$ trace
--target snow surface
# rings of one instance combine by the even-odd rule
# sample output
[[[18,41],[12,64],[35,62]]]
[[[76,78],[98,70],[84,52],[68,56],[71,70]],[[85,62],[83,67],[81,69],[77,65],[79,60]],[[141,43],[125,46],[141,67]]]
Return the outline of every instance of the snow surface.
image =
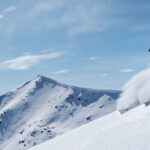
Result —
[[[63,84],[56,82],[56,81],[39,75],[33,80],[28,82],[21,87],[17,89],[0,96],[0,150],[25,150],[31,147],[46,141],[64,133],[70,130],[78,127],[89,122],[112,112],[116,110],[116,99],[120,96],[120,91],[99,90],[95,90],[76,87]]]
[[[76,129],[70,131],[64,134],[42,144],[36,146],[30,149],[31,150],[150,150],[150,106],[146,107],[142,105],[136,108],[129,111],[122,115],[117,111],[114,112],[108,115],[91,122]]]

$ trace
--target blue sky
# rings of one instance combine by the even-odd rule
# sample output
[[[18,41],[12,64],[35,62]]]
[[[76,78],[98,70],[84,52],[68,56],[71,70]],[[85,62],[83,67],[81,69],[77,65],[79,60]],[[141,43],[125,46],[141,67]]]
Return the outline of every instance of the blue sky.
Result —
[[[28,0],[1,0],[0,9],[0,84],[0,94],[18,87],[27,81],[33,79],[39,74],[46,76],[67,84],[100,89],[119,89],[136,73],[150,65],[149,61],[150,57],[148,50],[150,46],[150,41],[149,37],[150,33],[150,1],[146,0],[94,0]]]

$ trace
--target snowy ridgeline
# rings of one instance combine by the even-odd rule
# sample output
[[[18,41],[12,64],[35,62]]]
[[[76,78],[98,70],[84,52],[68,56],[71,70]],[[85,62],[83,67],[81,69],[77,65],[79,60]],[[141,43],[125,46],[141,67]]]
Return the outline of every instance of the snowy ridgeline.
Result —
[[[19,88],[0,97],[0,150],[24,150],[53,138],[70,130],[76,128],[93,120],[103,116],[112,112],[116,109],[116,99],[119,97],[120,93],[119,91],[95,90],[75,87],[62,84],[57,82],[53,80],[42,76],[38,76],[38,77]]]
[[[121,111],[125,111],[133,108],[141,104],[144,104],[149,105],[150,103],[150,69],[147,69],[143,71],[136,75],[124,86],[122,95],[121,96],[118,100],[117,108]]]

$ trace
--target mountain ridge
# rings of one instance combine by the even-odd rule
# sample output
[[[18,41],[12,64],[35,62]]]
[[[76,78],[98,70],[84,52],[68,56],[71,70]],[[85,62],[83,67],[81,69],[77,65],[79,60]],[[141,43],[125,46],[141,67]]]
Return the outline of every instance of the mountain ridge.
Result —
[[[21,87],[14,90],[5,94],[0,97],[0,120],[3,122],[0,126],[0,150],[12,150],[12,148],[20,150],[25,150],[28,148],[45,141],[51,139],[72,129],[80,126],[93,120],[112,112],[116,109],[116,99],[120,96],[120,91],[106,90],[96,90],[84,88],[62,84],[52,79],[39,75],[37,77],[21,86]],[[8,140],[10,148],[6,147]]]

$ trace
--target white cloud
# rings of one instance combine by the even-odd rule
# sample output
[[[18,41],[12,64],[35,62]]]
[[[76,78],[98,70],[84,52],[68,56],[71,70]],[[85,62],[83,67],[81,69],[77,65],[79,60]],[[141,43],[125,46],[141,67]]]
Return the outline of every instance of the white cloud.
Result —
[[[50,12],[60,7],[62,7],[63,3],[60,1],[45,1],[41,2],[37,2],[32,9],[30,13],[30,16],[34,16],[45,12]]]
[[[3,32],[9,33],[9,30],[12,30],[12,24],[13,26],[13,34],[17,34],[15,31],[19,32],[18,29],[23,29],[25,21],[28,25],[29,29],[38,31],[48,28],[62,29],[62,30],[67,32],[71,36],[78,35],[84,33],[95,33],[102,32],[107,29],[111,29],[116,28],[118,29],[126,27],[126,24],[130,24],[130,28],[135,27],[132,22],[133,15],[126,15],[131,13],[132,14],[136,12],[140,9],[147,11],[149,9],[143,9],[143,5],[141,8],[141,2],[135,5],[126,3],[122,6],[122,1],[114,0],[104,0],[98,1],[88,0],[84,1],[80,0],[55,0],[57,1],[51,0],[34,0],[30,1],[30,6],[27,0],[23,0],[19,3],[15,3],[18,9],[19,7],[17,16],[10,16],[15,18],[6,20],[3,26]],[[15,6],[11,6],[7,8],[6,7],[5,12],[10,12],[15,10],[16,8]],[[18,26],[22,26],[22,28],[18,28]]]
[[[0,19],[4,18],[4,15],[0,14]]]
[[[137,106],[135,105],[144,104],[142,103],[150,101],[150,91],[149,93],[150,87],[150,68],[148,69],[147,69],[134,76],[130,81],[126,83],[126,84],[123,88],[123,92],[121,96],[118,100],[117,108],[120,110],[130,109],[131,108]]]
[[[24,51],[23,56],[26,55],[31,55],[31,53],[29,52],[25,52]]]
[[[25,70],[37,64],[41,61],[44,60],[53,59],[58,57],[62,55],[63,53],[58,52],[56,53],[50,53],[42,55],[27,55],[15,58],[15,59],[8,60],[1,63],[0,64],[0,69],[3,70]]]
[[[9,7],[4,9],[4,13],[6,13],[11,12],[16,10],[16,7],[14,6],[9,6]]]
[[[55,72],[51,73],[54,74],[64,74],[69,72],[69,70],[67,69],[62,69],[64,70],[59,70]]]
[[[90,57],[89,60],[97,60],[99,58],[97,57]]]
[[[106,26],[106,25],[108,21],[104,21],[105,15],[104,9],[102,9],[103,5],[101,2],[101,4],[99,3],[88,0],[89,1],[84,2],[84,3],[81,1],[75,1],[71,3],[69,3],[71,8],[71,9],[68,8],[62,15],[60,19],[61,19],[61,23],[66,26],[68,31],[69,35],[74,36],[72,35],[77,35],[83,33],[89,33],[98,32],[102,32]],[[72,17],[73,16],[75,17]]]
[[[49,48],[47,49],[41,50],[41,53],[47,53],[54,50],[53,48]]]
[[[16,10],[16,7],[15,6],[11,6],[9,7],[4,9],[2,13],[0,15],[0,19],[4,18],[6,13],[8,13]]]
[[[93,2],[92,0],[83,1],[85,2],[78,0],[69,0],[71,1],[65,0],[60,0],[56,1],[45,1],[39,2],[38,0],[28,12],[28,16],[33,18],[31,19],[36,19],[44,15],[40,24],[38,24],[39,28],[45,26],[49,28],[61,28],[65,29],[70,36],[79,35],[77,34],[86,33],[94,33],[101,32],[110,25],[115,22],[113,17],[113,19],[112,19],[110,11],[108,11],[111,5],[109,5],[103,1],[99,2],[97,1]],[[105,8],[108,7],[108,9]]]
[[[100,76],[104,77],[108,76],[108,73],[104,73]]]
[[[126,73],[134,72],[134,69],[125,69],[121,70],[121,72]]]

